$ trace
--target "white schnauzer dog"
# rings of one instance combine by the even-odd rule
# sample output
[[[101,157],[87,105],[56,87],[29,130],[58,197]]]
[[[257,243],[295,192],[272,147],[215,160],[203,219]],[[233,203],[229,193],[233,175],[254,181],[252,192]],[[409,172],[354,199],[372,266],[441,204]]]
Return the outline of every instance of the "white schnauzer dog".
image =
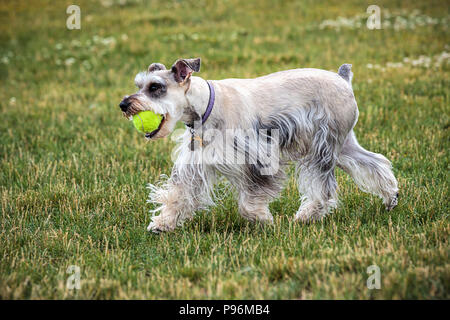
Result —
[[[191,74],[200,70],[200,59],[178,59],[168,71],[161,63],[152,63],[146,72],[139,73],[134,80],[139,92],[124,97],[119,106],[126,117],[130,118],[141,111],[150,110],[164,116],[158,130],[146,133],[147,140],[166,137],[173,131],[178,121],[184,122],[186,128],[178,140],[171,176],[156,185],[148,185],[151,190],[149,202],[159,205],[152,213],[161,212],[158,216],[153,215],[148,230],[154,232],[171,231],[193,217],[195,211],[214,204],[214,185],[219,175],[226,177],[236,191],[239,211],[244,218],[257,222],[273,222],[268,206],[271,200],[279,194],[286,179],[285,171],[290,162],[296,163],[299,191],[304,196],[294,219],[305,222],[320,220],[337,204],[337,184],[334,173],[336,165],[349,174],[363,191],[372,193],[382,198],[387,210],[391,210],[397,205],[398,193],[397,181],[391,169],[391,163],[382,155],[365,150],[358,143],[353,130],[358,118],[358,110],[351,84],[352,76],[351,65],[343,64],[336,73],[318,69],[297,69],[278,72],[253,79],[231,79],[208,81]]]

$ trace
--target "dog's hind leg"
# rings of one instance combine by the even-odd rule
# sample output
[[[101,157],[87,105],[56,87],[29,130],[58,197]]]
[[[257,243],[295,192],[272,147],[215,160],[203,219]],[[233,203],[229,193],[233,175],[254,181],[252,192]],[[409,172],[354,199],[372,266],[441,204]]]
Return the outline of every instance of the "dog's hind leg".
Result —
[[[398,204],[398,186],[397,181],[392,171],[390,161],[383,156],[366,150],[359,145],[353,131],[351,131],[345,141],[338,159],[338,166],[350,175],[361,190],[375,194],[382,198],[387,210],[391,210]]]
[[[296,220],[300,220],[306,222],[319,220],[327,214],[331,208],[335,207],[337,202],[337,184],[334,172],[336,164],[336,151],[339,147],[337,131],[332,128],[326,116],[318,119],[317,131],[314,134],[309,152],[299,163],[297,167],[298,185],[298,189],[303,196],[301,205],[295,217]]]
[[[252,222],[269,223],[273,223],[273,217],[269,210],[269,202],[278,195],[282,187],[282,183],[285,178],[285,173],[281,168],[273,174],[262,174],[260,165],[244,165],[234,171],[238,174],[230,177],[228,174],[228,178],[235,187],[238,194],[238,198],[239,212],[242,217]]]
[[[302,164],[298,166],[298,183],[299,191],[303,194],[302,199],[302,203],[295,217],[296,220],[300,220],[304,222],[315,221],[319,220],[324,217],[328,213],[330,209],[336,206],[337,190],[337,184],[334,173],[334,162],[329,169],[325,170],[306,164]]]

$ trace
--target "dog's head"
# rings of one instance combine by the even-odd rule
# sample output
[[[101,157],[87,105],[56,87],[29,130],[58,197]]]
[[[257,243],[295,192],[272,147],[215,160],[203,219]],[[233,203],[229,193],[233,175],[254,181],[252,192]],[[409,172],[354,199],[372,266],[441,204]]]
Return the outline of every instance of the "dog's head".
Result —
[[[123,98],[119,105],[124,115],[129,118],[141,111],[150,110],[163,116],[162,122],[158,129],[147,135],[148,138],[155,139],[164,137],[170,134],[174,129],[177,122],[182,119],[183,114],[189,105],[186,94],[189,88],[191,73],[200,71],[200,58],[194,59],[178,59],[168,71],[163,64],[157,63],[152,63],[146,72],[138,73],[135,78],[135,83],[139,91]]]

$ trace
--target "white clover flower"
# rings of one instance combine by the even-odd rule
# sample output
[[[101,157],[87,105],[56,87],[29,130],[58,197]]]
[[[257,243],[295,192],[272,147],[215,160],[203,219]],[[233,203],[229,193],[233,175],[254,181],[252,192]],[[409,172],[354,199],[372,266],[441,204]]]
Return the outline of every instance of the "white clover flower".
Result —
[[[398,68],[403,67],[403,64],[400,62],[387,62],[386,67],[389,68]]]
[[[93,68],[92,67],[88,60],[84,60],[82,63],[82,65],[85,69],[89,70]]]
[[[447,52],[445,51],[440,54],[435,56],[436,60],[434,66],[436,67],[440,67],[442,65],[447,63],[450,58],[450,54]]]
[[[69,58],[67,58],[64,62],[66,66],[70,66],[76,62],[75,58],[71,57]]]
[[[108,46],[110,45],[113,46],[117,43],[116,42],[115,38],[111,36],[112,37],[108,37],[100,39],[100,41],[103,45]]]
[[[81,42],[78,40],[75,39],[71,41],[72,46],[76,47],[80,47],[81,46]]]
[[[113,5],[113,1],[109,0],[101,0],[101,2],[102,6],[107,7],[111,7]]]

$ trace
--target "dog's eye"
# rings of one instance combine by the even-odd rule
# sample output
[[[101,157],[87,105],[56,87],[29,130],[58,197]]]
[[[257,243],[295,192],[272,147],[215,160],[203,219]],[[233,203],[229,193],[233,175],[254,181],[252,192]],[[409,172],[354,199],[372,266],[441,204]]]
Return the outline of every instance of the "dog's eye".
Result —
[[[162,85],[158,83],[152,83],[149,87],[149,91],[151,92],[155,92],[157,90],[162,88]]]

